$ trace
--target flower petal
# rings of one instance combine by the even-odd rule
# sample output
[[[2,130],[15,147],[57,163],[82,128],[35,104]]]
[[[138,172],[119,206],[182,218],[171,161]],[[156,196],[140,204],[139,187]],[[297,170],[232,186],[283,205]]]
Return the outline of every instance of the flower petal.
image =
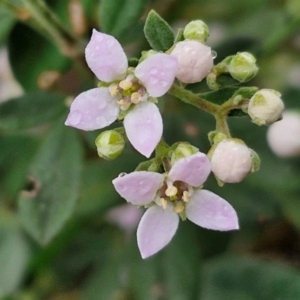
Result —
[[[163,126],[162,119],[161,115],[157,107],[154,103],[148,102],[143,102],[136,105],[126,116],[124,120],[124,127],[128,138],[131,143],[135,149],[145,156],[149,157],[157,145],[161,138],[163,130]]]
[[[110,94],[107,88],[96,88],[89,90],[82,93],[77,96],[71,105],[69,114],[66,121],[65,120],[65,125],[88,131],[99,129],[103,128],[109,125],[115,121],[118,115],[119,111],[119,107],[116,100]]]
[[[127,201],[133,204],[138,205],[144,205],[148,204],[153,201],[158,190],[162,186],[164,179],[163,175],[155,172],[141,171],[136,171],[129,174],[123,175],[125,176],[120,176],[113,180],[113,183],[116,190],[120,195],[122,197]]]
[[[224,231],[239,229],[239,227],[237,215],[233,207],[229,203],[219,196],[209,191],[200,189],[202,190],[197,190],[193,193],[189,203],[186,206],[186,214],[188,219],[198,225],[205,228],[210,229]]]
[[[128,63],[126,55],[122,48],[120,44],[114,37],[97,31],[98,30],[93,29],[92,37],[85,50],[85,55],[87,63],[89,67],[97,77],[100,80],[106,82],[110,82],[115,80],[124,78],[128,67]]]
[[[182,181],[192,186],[197,187],[203,184],[206,180],[210,173],[210,161],[204,153],[199,152],[193,155],[178,160],[172,167],[167,177],[172,181],[176,181],[177,180]]]
[[[179,222],[179,218],[177,214],[173,210],[170,206],[166,209],[162,209],[161,207],[154,205],[148,209],[143,216],[139,224],[137,232],[137,237],[138,245],[142,258],[146,258],[156,253],[166,246],[170,242],[172,238],[175,234],[178,227]]]
[[[162,53],[158,53],[146,59],[136,67],[135,71],[135,75],[143,84],[146,88],[149,94],[154,97],[159,97],[165,94],[170,88],[175,78],[176,73],[177,69],[177,60],[175,57]]]

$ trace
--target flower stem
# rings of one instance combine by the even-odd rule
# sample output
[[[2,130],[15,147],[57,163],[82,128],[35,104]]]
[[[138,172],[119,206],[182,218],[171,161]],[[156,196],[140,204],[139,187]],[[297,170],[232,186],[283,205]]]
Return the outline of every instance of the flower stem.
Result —
[[[11,11],[15,15],[17,19],[27,24],[44,36],[56,45],[60,50],[63,54],[71,58],[77,57],[83,53],[84,47],[85,42],[80,39],[74,35],[63,25],[54,13],[47,5],[43,0],[22,0],[24,6],[20,5],[12,5],[9,1],[5,0],[0,0],[0,4]]]
[[[215,115],[218,111],[219,110],[219,106],[208,101],[200,97],[192,92],[181,87],[177,85],[173,84],[168,93],[178,98],[184,102],[194,106],[200,109],[213,115]]]

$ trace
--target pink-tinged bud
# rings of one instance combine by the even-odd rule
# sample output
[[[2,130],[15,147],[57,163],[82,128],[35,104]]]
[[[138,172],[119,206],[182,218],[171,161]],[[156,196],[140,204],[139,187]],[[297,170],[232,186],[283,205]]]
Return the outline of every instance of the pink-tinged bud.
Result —
[[[251,171],[252,165],[252,151],[245,144],[242,140],[236,139],[226,139],[217,144],[216,148],[213,151],[211,158],[211,167],[212,171],[217,178],[223,182],[228,183],[237,183],[242,181],[247,174]]]
[[[199,82],[207,76],[213,66],[213,58],[211,48],[197,41],[193,40],[186,40],[177,43],[174,49],[172,50],[171,55],[177,57],[178,63],[178,67],[177,71],[176,76],[181,82],[186,83],[194,83]]]
[[[269,89],[262,89],[255,93],[251,98],[249,102],[248,109],[248,113],[254,123],[258,125],[269,125],[277,121],[282,118],[282,113],[284,109],[284,104],[281,98],[280,99],[281,94],[275,90]]]
[[[267,135],[267,139],[270,147],[275,154],[281,157],[291,157],[300,156],[300,113],[295,111],[285,111],[283,114],[283,119],[271,125],[268,130]]]

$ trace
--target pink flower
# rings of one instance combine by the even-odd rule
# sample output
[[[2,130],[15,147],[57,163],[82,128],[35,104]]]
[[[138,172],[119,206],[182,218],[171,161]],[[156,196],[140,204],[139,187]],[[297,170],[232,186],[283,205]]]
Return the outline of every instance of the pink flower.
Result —
[[[161,115],[157,107],[154,103],[147,101],[148,96],[159,97],[165,94],[169,89],[174,81],[177,68],[177,61],[175,57],[161,53],[154,54],[139,64],[134,71],[128,68],[128,63],[126,55],[118,41],[114,37],[99,32],[94,29],[91,39],[85,50],[86,60],[89,67],[97,77],[101,81],[108,83],[105,87],[100,87],[89,90],[82,93],[76,97],[71,106],[65,125],[88,131],[103,128],[113,123],[119,116],[120,110],[126,111],[126,115],[124,119],[124,125],[127,136],[134,148],[142,154],[149,157],[157,145],[162,135],[163,128]]]
[[[223,231],[233,230],[239,228],[237,216],[235,211],[229,203],[217,195],[209,191],[200,188],[207,178],[210,172],[210,162],[205,154],[199,152],[188,157],[179,159],[172,167],[168,174],[163,175],[158,173],[145,171],[136,171],[114,179],[113,183],[118,193],[127,201],[135,205],[144,206],[149,207],[141,219],[137,232],[137,238],[138,244],[142,257],[146,258],[158,252],[169,243],[176,232],[179,222],[179,215],[204,228]]]

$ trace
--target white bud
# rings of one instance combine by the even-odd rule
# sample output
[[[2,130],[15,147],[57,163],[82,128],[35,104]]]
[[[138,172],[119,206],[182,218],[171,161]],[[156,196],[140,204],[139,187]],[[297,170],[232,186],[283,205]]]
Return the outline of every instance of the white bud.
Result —
[[[275,154],[281,157],[291,157],[300,156],[300,113],[293,111],[285,111],[283,114],[283,119],[271,125],[268,130],[267,135],[267,139],[270,147]]]
[[[212,171],[217,178],[226,183],[237,183],[243,180],[246,175],[251,171],[252,165],[252,154],[251,149],[248,148],[242,140],[236,139],[227,139],[220,142],[213,151],[211,158],[211,167]]]
[[[212,68],[213,66],[213,59],[212,55],[211,48],[197,41],[193,40],[186,40],[177,43],[174,49],[172,50],[171,55],[177,57],[178,63],[178,67],[176,76],[181,82],[186,83],[193,83],[200,82],[204,78],[205,78]]]
[[[262,89],[253,95],[249,102],[248,109],[248,113],[251,118],[255,124],[260,125],[268,125],[273,123],[281,119],[284,108],[284,104],[281,98],[280,99],[281,94],[275,90],[269,89]]]

